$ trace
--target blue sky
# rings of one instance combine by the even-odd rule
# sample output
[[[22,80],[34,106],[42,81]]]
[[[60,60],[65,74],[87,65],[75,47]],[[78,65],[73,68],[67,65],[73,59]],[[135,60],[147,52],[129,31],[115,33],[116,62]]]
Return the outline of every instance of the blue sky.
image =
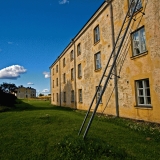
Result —
[[[63,50],[69,43],[99,7],[105,0],[0,0],[0,85],[4,82],[17,84],[17,86],[22,85],[26,87],[32,87],[36,89],[38,93],[36,94],[43,93],[47,94],[50,92],[50,88],[49,67],[56,59]]]

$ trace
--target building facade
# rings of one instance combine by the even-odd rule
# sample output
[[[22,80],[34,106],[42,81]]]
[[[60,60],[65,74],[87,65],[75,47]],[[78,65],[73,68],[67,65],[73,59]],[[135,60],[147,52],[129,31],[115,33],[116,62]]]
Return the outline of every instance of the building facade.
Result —
[[[17,98],[21,99],[32,98],[36,98],[36,89],[29,87],[25,87],[21,86],[17,88]]]
[[[134,12],[134,16],[124,41],[121,51],[120,56],[117,60],[116,68],[114,69],[115,73],[109,83],[109,84],[104,93],[97,111],[101,113],[123,117],[160,123],[160,74],[160,1],[156,0],[139,0],[138,4]],[[134,0],[130,10],[129,8],[131,0],[108,0],[110,1],[105,1],[72,40],[50,67],[51,77],[51,103],[55,105],[70,107],[82,110],[88,110],[90,104],[98,86],[109,57],[113,49],[114,44],[117,38],[125,16],[129,9],[131,13],[137,0]],[[100,86],[97,92],[95,101],[92,103],[95,105],[99,98],[104,82],[102,82],[102,86]]]

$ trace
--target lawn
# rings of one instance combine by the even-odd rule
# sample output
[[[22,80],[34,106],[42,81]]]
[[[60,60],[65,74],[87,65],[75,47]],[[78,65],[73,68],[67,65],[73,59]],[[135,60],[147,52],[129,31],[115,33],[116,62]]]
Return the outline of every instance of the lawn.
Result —
[[[85,115],[85,111],[74,110],[50,105],[50,101],[34,100],[25,100],[19,101],[14,109],[4,112],[0,112],[0,160],[95,160],[93,159],[102,160],[120,159],[151,160],[160,160],[160,127],[155,124],[144,123],[126,119],[102,116],[96,116],[85,140],[83,140],[82,136],[78,136],[78,132]]]

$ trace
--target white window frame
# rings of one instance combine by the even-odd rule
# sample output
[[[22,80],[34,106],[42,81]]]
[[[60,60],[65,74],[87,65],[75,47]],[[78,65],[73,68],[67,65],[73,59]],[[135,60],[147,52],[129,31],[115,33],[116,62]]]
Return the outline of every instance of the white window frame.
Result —
[[[137,105],[140,106],[151,106],[151,97],[150,90],[149,79],[144,79],[140,80],[137,80],[136,83],[136,93]],[[140,82],[142,85],[143,86],[140,86]],[[148,87],[147,85],[148,83]],[[143,100],[143,104],[142,102]]]
[[[134,32],[133,32],[131,36],[132,36],[132,44],[133,56],[136,56],[141,54],[147,51],[146,42],[145,30],[144,27],[141,27],[141,28]]]
[[[139,3],[138,3],[136,8],[135,11],[136,12],[142,8],[142,2],[143,1],[139,0]],[[131,7],[130,12],[131,13],[132,13],[137,2],[137,0],[134,0],[134,1]],[[130,5],[132,1],[133,0],[129,0],[129,7]]]
[[[95,54],[95,70],[101,69],[101,53],[99,52]]]
[[[82,95],[82,89],[79,89],[78,94],[79,92],[79,102],[82,103],[83,102]]]
[[[82,68],[81,64],[78,64],[78,78],[81,78],[82,76]]]
[[[97,103],[100,97],[100,95],[102,91],[102,86],[99,87],[99,90],[97,85],[96,88],[97,94],[96,97],[96,103]],[[102,102],[102,97],[100,102],[101,104]],[[98,89],[98,92],[97,90]]]
[[[100,41],[100,34],[99,25],[97,25],[94,29],[94,43],[98,43],[96,42]]]

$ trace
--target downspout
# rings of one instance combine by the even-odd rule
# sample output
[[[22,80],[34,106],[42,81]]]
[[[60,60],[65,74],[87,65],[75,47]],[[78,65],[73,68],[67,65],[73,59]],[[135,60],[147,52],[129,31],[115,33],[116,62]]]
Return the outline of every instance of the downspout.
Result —
[[[113,12],[112,0],[110,2],[110,14],[111,26],[112,40],[112,50],[115,44],[115,36],[114,27]],[[115,90],[115,98],[116,112],[116,116],[119,117],[119,109],[118,94],[118,77],[116,76],[114,76],[114,80]],[[115,64],[114,70],[114,74],[117,75],[117,68]],[[115,51],[113,54],[115,58]]]
[[[59,99],[60,103],[60,107],[61,105],[61,68],[60,57],[58,57],[59,59],[59,95],[60,101]]]
[[[72,43],[74,46],[74,76],[75,74],[74,81],[75,90],[74,95],[74,109],[77,109],[77,89],[76,80],[77,76],[76,75],[76,48],[74,39],[72,39]]]

